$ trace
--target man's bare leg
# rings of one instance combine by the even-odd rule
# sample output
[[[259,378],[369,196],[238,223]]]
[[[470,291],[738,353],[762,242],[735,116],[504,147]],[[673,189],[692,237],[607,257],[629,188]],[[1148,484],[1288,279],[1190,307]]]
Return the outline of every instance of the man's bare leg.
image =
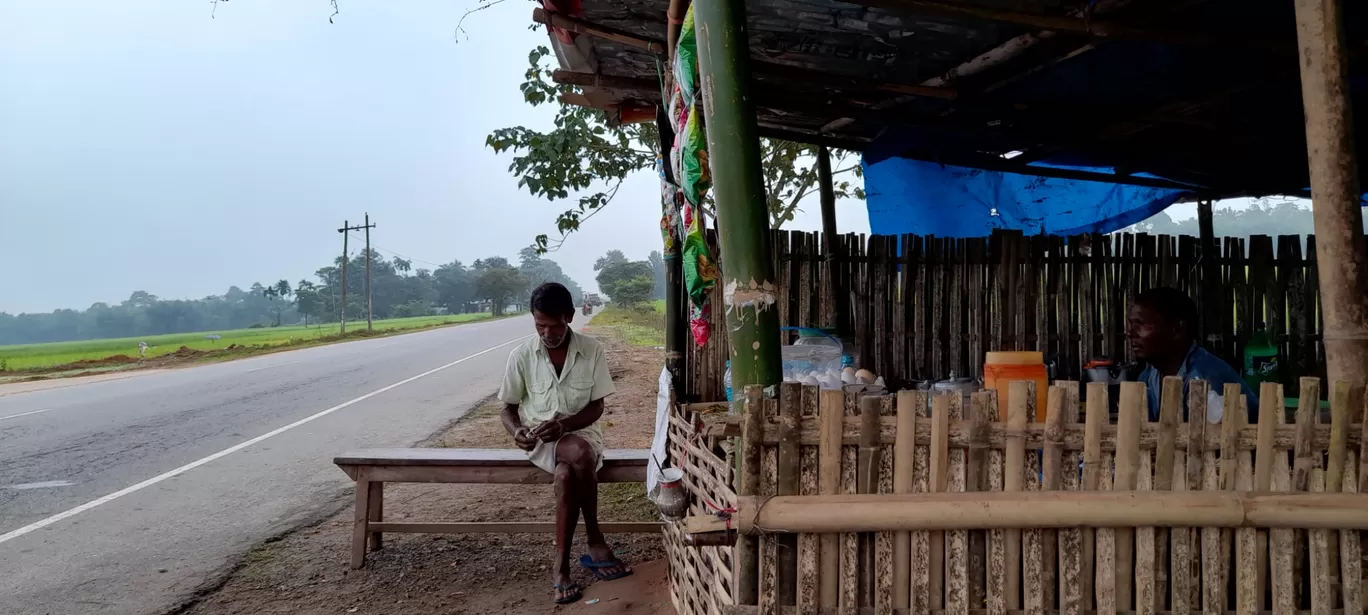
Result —
[[[555,557],[552,568],[553,584],[558,587],[555,598],[559,602],[574,593],[573,584],[570,574],[570,557],[574,531],[580,511],[574,470],[568,463],[558,462],[554,475],[554,488],[556,500],[556,516]]]
[[[591,446],[579,436],[567,435],[558,442],[557,453],[558,462],[568,463],[574,473],[572,482],[577,494],[575,498],[585,522],[586,541],[590,557],[596,562],[614,562],[618,561],[601,530],[597,517],[597,459]],[[624,565],[600,568],[599,573],[605,576],[616,576],[631,570]]]

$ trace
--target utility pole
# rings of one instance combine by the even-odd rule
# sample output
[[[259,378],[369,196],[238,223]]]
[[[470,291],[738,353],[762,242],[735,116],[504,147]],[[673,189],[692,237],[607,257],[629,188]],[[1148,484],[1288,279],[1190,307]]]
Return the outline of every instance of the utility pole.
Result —
[[[348,237],[347,232],[350,227],[348,221],[344,220],[344,226],[337,231],[343,235],[344,239],[342,255],[342,265],[340,281],[341,289],[340,328],[340,334],[345,334],[346,319],[347,289],[347,276],[348,250],[347,246],[348,242]]]
[[[341,277],[342,298],[340,333],[345,334],[346,316],[347,268],[349,259],[347,250],[348,242],[348,232],[355,230],[366,230],[366,279],[368,332],[372,327],[370,288],[370,258],[369,229],[376,227],[369,222],[368,214],[366,214],[366,223],[362,226],[350,226],[348,221],[344,221],[344,226],[337,231],[344,236],[343,251],[343,259]]]
[[[375,227],[369,221],[369,216],[366,212],[365,218],[366,264],[366,272],[365,285],[367,296],[367,331],[373,331],[373,296],[371,288],[371,260],[370,237],[370,229]]]

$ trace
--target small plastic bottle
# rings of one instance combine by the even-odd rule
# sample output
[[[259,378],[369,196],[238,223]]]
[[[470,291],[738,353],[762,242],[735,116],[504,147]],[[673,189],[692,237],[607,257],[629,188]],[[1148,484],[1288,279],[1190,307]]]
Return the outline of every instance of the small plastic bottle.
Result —
[[[728,402],[732,401],[732,379],[730,361],[728,360],[725,364],[725,368],[723,380],[725,395]]]

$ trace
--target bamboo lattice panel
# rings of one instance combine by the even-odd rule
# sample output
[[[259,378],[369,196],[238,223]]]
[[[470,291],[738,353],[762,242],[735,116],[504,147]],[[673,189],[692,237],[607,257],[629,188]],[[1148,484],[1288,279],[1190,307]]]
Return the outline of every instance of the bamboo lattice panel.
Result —
[[[727,524],[741,530],[730,597],[740,606],[722,607],[721,613],[867,613],[1021,614],[1040,613],[1363,613],[1361,524],[1368,508],[1355,494],[1368,491],[1363,442],[1364,388],[1338,383],[1330,393],[1330,425],[1320,424],[1320,379],[1302,378],[1296,422],[1288,425],[1283,411],[1262,413],[1252,426],[1238,387],[1225,391],[1218,421],[1185,421],[1185,407],[1207,409],[1207,383],[1169,378],[1164,383],[1159,421],[1149,422],[1144,384],[1128,383],[1122,387],[1119,424],[1107,424],[1107,387],[1095,384],[1083,413],[1076,382],[1059,382],[1049,390],[1047,409],[1036,409],[1031,383],[1013,382],[1005,422],[992,390],[966,398],[907,391],[892,397],[862,398],[784,384],[776,400],[761,400],[757,389],[747,390],[747,418],[712,422],[703,432],[707,439],[742,435],[736,511]],[[958,509],[944,502],[884,509],[883,525],[868,521],[853,503],[886,504],[899,498],[932,503],[936,492],[1004,492],[993,496],[955,498]],[[847,528],[909,527],[906,517],[924,517],[938,510],[959,510],[965,519],[987,519],[986,524],[942,518],[911,526],[954,528],[937,531],[843,531]],[[1207,521],[1220,527],[1182,527],[1224,505],[1237,521]],[[1259,397],[1281,411],[1282,385],[1265,384]],[[1036,509],[992,507],[993,500],[1036,502]],[[810,534],[782,531],[786,523],[825,528]],[[823,499],[836,494],[895,494],[886,496]],[[1041,520],[1058,509],[1072,522]],[[1102,527],[1087,519],[1131,519]],[[1092,492],[1046,496],[1045,491]],[[680,614],[715,612],[680,608]]]

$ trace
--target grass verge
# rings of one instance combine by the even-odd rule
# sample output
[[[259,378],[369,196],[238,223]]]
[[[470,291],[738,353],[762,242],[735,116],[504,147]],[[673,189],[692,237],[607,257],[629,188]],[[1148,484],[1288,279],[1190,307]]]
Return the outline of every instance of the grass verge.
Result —
[[[186,362],[220,362],[271,352],[370,337],[376,337],[493,319],[489,313],[393,319],[374,321],[374,331],[366,331],[364,323],[351,323],[345,336],[337,323],[306,327],[302,326],[261,328],[38,344],[0,346],[0,381],[31,376],[66,376],[144,367],[163,367]],[[138,342],[147,342],[149,347],[146,358],[137,358]]]
[[[599,314],[595,316],[590,325],[593,335],[612,335],[633,346],[656,347],[664,345],[664,315],[663,302],[654,302],[631,308],[626,308],[611,304],[604,306]]]

